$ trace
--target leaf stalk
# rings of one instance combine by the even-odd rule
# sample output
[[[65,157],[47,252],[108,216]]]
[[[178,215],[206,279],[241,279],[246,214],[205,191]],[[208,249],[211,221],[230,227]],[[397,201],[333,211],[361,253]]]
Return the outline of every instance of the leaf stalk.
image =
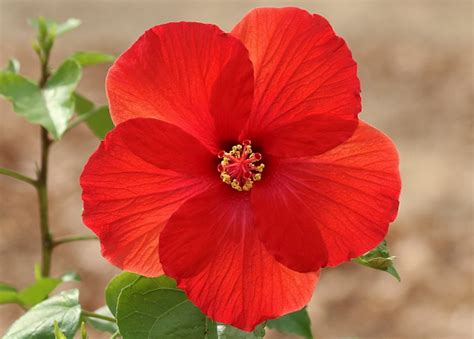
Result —
[[[81,314],[85,317],[94,318],[116,323],[116,319],[115,318],[88,311],[82,310]]]

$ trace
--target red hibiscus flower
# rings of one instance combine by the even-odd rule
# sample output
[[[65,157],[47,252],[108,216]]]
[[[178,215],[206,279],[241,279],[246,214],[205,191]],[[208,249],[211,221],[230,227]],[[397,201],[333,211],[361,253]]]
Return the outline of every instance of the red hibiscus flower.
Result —
[[[251,12],[228,34],[213,25],[183,22],[159,25],[145,32],[112,66],[107,77],[107,90],[112,116],[116,125],[89,160],[81,177],[84,205],[84,223],[100,237],[103,256],[120,268],[147,276],[166,274],[176,279],[193,303],[215,320],[249,330],[261,322],[301,308],[310,300],[321,267],[333,266],[360,255],[376,246],[386,235],[389,223],[396,218],[400,188],[397,151],[391,141],[379,131],[357,119],[361,108],[356,65],[344,40],[337,36],[324,18],[295,8],[257,9]]]

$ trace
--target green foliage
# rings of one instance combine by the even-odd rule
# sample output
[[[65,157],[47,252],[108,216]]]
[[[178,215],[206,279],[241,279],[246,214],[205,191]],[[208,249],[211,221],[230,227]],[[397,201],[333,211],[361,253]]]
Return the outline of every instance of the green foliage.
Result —
[[[80,332],[81,334],[81,339],[87,339],[88,337],[86,326],[84,320],[81,324]]]
[[[32,123],[39,124],[45,127],[55,139],[59,139],[66,130],[68,122],[74,111],[74,99],[72,95],[81,77],[82,72],[79,64],[73,60],[66,60],[51,77],[46,83],[43,89],[30,80],[18,74],[8,71],[0,71],[0,95],[11,101],[14,109],[17,113],[23,116]]]
[[[57,321],[55,319],[54,324],[54,331],[55,339],[67,339],[63,332],[61,330]]]
[[[118,328],[115,322],[114,324],[113,322],[100,319],[91,317],[87,317],[87,323],[88,323],[96,329],[100,331],[114,333],[118,331]],[[113,317],[113,315],[110,311],[108,307],[109,306],[102,306],[102,307],[94,311],[94,313],[107,316],[109,317]]]
[[[88,51],[78,51],[73,54],[70,58],[76,60],[82,67],[92,65],[94,65],[102,63],[109,63],[114,61],[115,60],[115,56],[108,54],[98,52]]]
[[[396,257],[392,255],[391,257],[388,249],[386,240],[383,240],[377,247],[363,255],[352,260],[359,263],[365,266],[384,271],[388,273],[394,277],[399,281],[401,281],[400,277],[397,271],[394,266],[393,262]]]
[[[78,327],[81,316],[81,308],[79,304],[79,293],[77,289],[65,291],[56,296],[46,300],[35,306],[14,322],[5,335],[3,339],[21,339],[25,338],[46,339],[55,338],[55,333],[61,332],[68,338],[72,338],[75,332]],[[58,331],[54,331],[54,321],[58,322]]]
[[[115,127],[110,116],[108,106],[104,106],[96,107],[92,102],[76,92],[75,96],[76,104],[76,111],[79,118],[84,120],[93,133],[100,139],[104,139],[106,134]]]
[[[131,284],[140,278],[140,276],[134,273],[127,272],[123,272],[116,276],[110,281],[105,290],[105,295],[106,303],[109,309],[114,316],[116,316],[116,312],[118,299],[120,294],[123,289]]]
[[[18,293],[17,289],[14,287],[5,283],[0,283],[0,304],[13,303],[17,303],[18,297],[17,295]]]
[[[44,31],[54,36],[54,37],[59,36],[76,28],[81,24],[81,20],[74,18],[68,18],[65,22],[59,23],[55,21],[47,19],[43,17],[33,19],[29,20],[30,25],[39,31]]]
[[[2,70],[5,71],[15,73],[19,73],[20,69],[20,63],[17,59],[13,58],[9,59],[7,66]]]
[[[16,303],[25,308],[29,308],[37,304],[46,299],[51,292],[59,285],[64,282],[75,281],[79,281],[79,277],[74,271],[63,275],[58,278],[44,277],[36,277],[36,282],[30,286],[18,292],[14,287],[4,284],[0,284],[0,304],[9,303]]]
[[[194,305],[187,298],[184,292],[176,287],[175,281],[165,276],[157,278],[150,278],[140,277],[129,284],[121,290],[118,300],[116,312],[117,323],[123,339],[144,337],[149,338],[171,338],[182,339],[217,338],[217,324],[210,320]]]
[[[293,334],[309,339],[313,338],[311,327],[311,323],[306,307],[298,311],[290,313],[281,317],[267,322],[268,327],[279,331],[284,333]]]
[[[93,110],[95,107],[94,103],[76,92],[75,94],[74,92],[75,108],[78,115],[83,115]]]
[[[265,323],[258,326],[251,332],[244,331],[229,325],[219,324],[217,330],[219,339],[262,339],[265,335]]]
[[[38,17],[40,18],[33,19],[29,21],[32,26],[37,30],[37,36],[36,40],[33,44],[34,49],[38,55],[42,64],[46,64],[49,59],[50,52],[54,44],[56,37],[57,37],[79,26],[81,22],[77,19],[71,18],[62,23],[60,23],[50,20],[46,19],[43,17]]]

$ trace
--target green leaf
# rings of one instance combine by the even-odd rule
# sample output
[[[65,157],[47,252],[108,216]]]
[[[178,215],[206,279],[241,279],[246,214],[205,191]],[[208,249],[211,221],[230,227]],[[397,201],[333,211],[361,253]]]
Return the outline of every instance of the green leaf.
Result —
[[[263,324],[259,325],[251,332],[244,331],[229,325],[219,324],[217,328],[218,334],[219,339],[258,339],[265,337],[265,325]]]
[[[33,48],[39,56],[42,64],[47,62],[52,47],[56,36],[55,32],[56,28],[52,29],[52,21],[51,23],[43,17],[38,17],[37,19],[33,19],[29,21],[32,26],[37,29],[37,36],[36,40],[33,44]]]
[[[74,92],[75,108],[76,112],[80,115],[82,115],[91,111],[95,108],[95,107],[94,103],[89,100],[76,92],[75,94]]]
[[[41,32],[47,33],[53,35],[54,37],[59,36],[76,28],[81,24],[81,20],[74,18],[70,18],[65,21],[61,23],[41,17],[37,18],[31,19],[29,21],[30,25]]]
[[[88,323],[94,327],[96,329],[103,332],[109,332],[113,334],[114,333],[118,331],[118,328],[116,324],[112,322],[96,318],[91,317],[87,317],[86,319]],[[102,307],[94,311],[94,313],[103,315],[111,317],[113,317],[113,315],[110,311],[107,305]]]
[[[19,339],[26,338],[51,339],[55,338],[54,329],[54,322],[57,321],[60,331],[68,338],[72,338],[79,325],[81,314],[81,308],[78,301],[79,293],[77,289],[65,291],[56,296],[46,300],[32,308],[13,323],[5,335],[3,339]]]
[[[7,65],[3,71],[5,71],[15,73],[19,73],[20,69],[20,63],[17,59],[11,58],[9,60]]]
[[[79,19],[74,18],[70,18],[65,21],[65,22],[57,24],[56,34],[59,35],[61,35],[74,29],[80,26],[81,22]]]
[[[108,54],[98,52],[90,51],[78,51],[73,54],[70,58],[71,58],[77,61],[81,66],[85,66],[94,65],[102,63],[109,63],[114,61],[115,60],[115,56]]]
[[[75,102],[74,100],[73,93],[82,75],[82,70],[79,64],[73,60],[66,60],[48,80],[44,89],[43,88],[43,93],[49,114],[51,117],[55,128],[49,131],[55,136],[55,131],[58,139],[67,128],[67,123],[73,114]]]
[[[64,282],[75,281],[79,281],[79,276],[73,272],[65,274],[58,278],[54,278],[48,277],[44,278],[40,276],[37,276],[37,281],[30,286],[20,291],[18,291],[12,287],[7,287],[10,285],[0,284],[0,304],[11,303],[17,303],[26,308],[29,308],[39,303],[48,297],[49,294],[59,285]]]
[[[134,273],[126,272],[122,272],[122,273],[114,277],[108,284],[105,290],[105,295],[106,303],[109,309],[114,316],[116,316],[116,310],[119,296],[122,290],[123,289],[131,284],[140,278],[140,276]]]
[[[120,332],[124,339],[131,338],[168,338],[185,339],[216,338],[216,323],[208,320],[187,298],[184,292],[176,287],[175,281],[165,276],[157,278],[149,278],[141,277],[122,289],[118,300],[116,316],[117,322]]]
[[[54,324],[54,331],[55,339],[67,339],[63,332],[61,330],[57,321],[55,319]]]
[[[66,282],[77,281],[75,282],[81,281],[81,279],[78,273],[71,271],[72,272],[67,272],[61,275],[59,278],[62,282]]]
[[[14,109],[17,113],[23,116],[32,123],[39,124],[45,127],[55,139],[59,139],[67,128],[67,124],[74,111],[74,99],[72,94],[80,79],[82,73],[80,65],[75,60],[66,60],[50,78],[45,85],[45,89],[40,89],[35,83],[17,74],[7,71],[0,72],[0,95],[12,101]]]
[[[39,279],[32,285],[24,289],[18,293],[18,299],[22,305],[28,308],[37,304],[47,298],[50,293],[58,286],[63,282],[78,281],[80,280],[79,276],[74,272],[69,272],[64,274],[58,278],[43,277]]]
[[[81,334],[81,339],[87,339],[88,337],[86,326],[84,320],[81,324],[80,332]]]
[[[41,92],[37,85],[30,80],[23,77],[15,73],[2,71],[0,74],[0,95],[4,97],[8,100],[12,101],[14,110],[19,114],[27,118],[30,122],[39,124],[53,128],[54,124],[49,115]]]
[[[111,118],[108,106],[103,106],[96,109],[92,114],[85,122],[95,135],[102,140],[104,139],[107,133],[114,128],[114,125]]]
[[[363,255],[352,260],[363,265],[369,267],[387,272],[394,277],[399,281],[401,281],[400,277],[393,264],[394,259],[397,257],[391,256],[388,249],[386,240],[383,240],[377,247]]]
[[[18,296],[18,292],[16,288],[8,284],[2,283],[0,283],[0,304],[15,303],[19,303]]]
[[[276,319],[268,321],[267,324],[268,327],[279,331],[284,333],[293,334],[309,339],[313,338],[311,328],[311,323],[306,307],[298,311],[293,312]]]
[[[18,298],[22,305],[28,308],[37,304],[46,299],[51,292],[61,283],[61,279],[49,278],[44,278],[37,281],[32,285],[24,289],[18,293]]]
[[[95,108],[94,104],[83,96],[77,93],[76,92],[74,96],[76,101],[76,111],[79,117],[85,118],[84,120],[88,126],[97,137],[104,140],[106,134],[115,127],[110,116],[108,106],[102,106],[98,108]]]

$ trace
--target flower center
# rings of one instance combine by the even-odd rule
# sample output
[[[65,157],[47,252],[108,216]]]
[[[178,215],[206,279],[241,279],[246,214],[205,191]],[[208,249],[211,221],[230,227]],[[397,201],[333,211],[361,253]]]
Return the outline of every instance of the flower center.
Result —
[[[265,166],[261,161],[263,156],[259,153],[254,153],[252,149],[250,140],[245,140],[240,144],[233,146],[229,152],[221,151],[218,153],[218,157],[222,159],[217,168],[220,173],[220,177],[224,183],[231,185],[232,188],[238,191],[249,191],[253,186],[254,182],[261,180],[263,170]]]

